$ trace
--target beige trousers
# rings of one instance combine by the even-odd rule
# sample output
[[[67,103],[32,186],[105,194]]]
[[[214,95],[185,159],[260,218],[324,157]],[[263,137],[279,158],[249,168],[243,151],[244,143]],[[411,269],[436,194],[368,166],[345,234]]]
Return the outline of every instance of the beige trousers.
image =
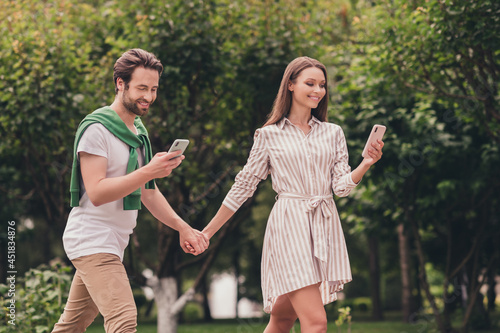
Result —
[[[55,325],[52,333],[74,333],[85,332],[86,328],[91,324],[99,312],[104,316],[104,325],[106,333],[123,333],[136,332],[137,322],[137,311],[129,281],[124,267],[118,256],[113,254],[99,253],[78,258],[72,261],[76,271],[71,286],[68,300],[64,310],[59,320]]]

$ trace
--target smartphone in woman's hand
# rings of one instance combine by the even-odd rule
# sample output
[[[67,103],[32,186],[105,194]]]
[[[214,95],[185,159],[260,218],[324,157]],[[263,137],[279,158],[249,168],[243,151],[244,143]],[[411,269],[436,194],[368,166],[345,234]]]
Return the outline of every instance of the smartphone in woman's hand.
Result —
[[[373,146],[370,145],[373,143],[377,143],[377,140],[382,140],[383,137],[386,130],[386,127],[383,125],[375,124],[372,129],[368,139],[363,150],[362,155],[365,158],[369,158],[368,151],[368,149]]]

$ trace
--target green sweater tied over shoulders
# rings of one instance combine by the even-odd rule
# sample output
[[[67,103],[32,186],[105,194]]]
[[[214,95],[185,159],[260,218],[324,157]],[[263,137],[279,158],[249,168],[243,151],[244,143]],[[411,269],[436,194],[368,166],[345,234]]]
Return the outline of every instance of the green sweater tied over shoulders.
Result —
[[[136,136],[125,124],[115,111],[111,107],[107,106],[96,110],[84,118],[79,125],[75,136],[72,169],[70,187],[71,202],[70,203],[71,207],[77,207],[81,198],[80,183],[81,173],[77,150],[80,139],[87,128],[92,124],[99,123],[106,127],[111,133],[130,147],[130,153],[126,173],[128,174],[139,168],[137,148],[144,146],[144,163],[147,164],[152,158],[152,151],[150,142],[147,131],[139,117],[135,117],[134,124],[138,132]],[[141,187],[125,197],[123,200],[123,210],[137,210],[141,209]],[[146,189],[155,189],[154,179],[146,183]]]

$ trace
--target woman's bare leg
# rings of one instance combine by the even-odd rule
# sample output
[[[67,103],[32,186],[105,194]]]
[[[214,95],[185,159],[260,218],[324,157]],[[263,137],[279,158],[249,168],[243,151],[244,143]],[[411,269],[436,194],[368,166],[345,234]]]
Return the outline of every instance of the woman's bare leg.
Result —
[[[289,333],[295,322],[297,318],[297,316],[287,295],[283,295],[278,297],[273,307],[269,323],[265,329],[264,333]]]
[[[287,295],[300,322],[301,332],[310,333],[327,333],[327,318],[320,292],[317,283],[303,288],[289,293]]]

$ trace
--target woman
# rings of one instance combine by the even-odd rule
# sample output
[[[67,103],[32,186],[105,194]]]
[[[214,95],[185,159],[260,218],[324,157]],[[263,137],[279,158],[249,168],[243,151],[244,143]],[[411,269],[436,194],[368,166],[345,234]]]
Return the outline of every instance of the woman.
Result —
[[[327,332],[327,320],[324,305],[337,299],[336,293],[343,289],[343,285],[352,280],[346,245],[331,190],[338,196],[347,196],[373,164],[381,158],[383,141],[373,144],[368,156],[352,173],[348,161],[348,153],[343,130],[337,125],[327,122],[328,89],[326,67],[318,61],[307,57],[301,57],[292,61],[286,68],[272,111],[263,127],[255,132],[254,143],[246,165],[236,177],[235,182],[212,221],[204,228],[203,233],[210,239],[254,192],[259,182],[271,174],[273,187],[277,194],[277,200],[269,217],[263,246],[261,278],[265,312],[272,314],[265,333],[280,332],[289,332],[298,317],[303,332]]]

